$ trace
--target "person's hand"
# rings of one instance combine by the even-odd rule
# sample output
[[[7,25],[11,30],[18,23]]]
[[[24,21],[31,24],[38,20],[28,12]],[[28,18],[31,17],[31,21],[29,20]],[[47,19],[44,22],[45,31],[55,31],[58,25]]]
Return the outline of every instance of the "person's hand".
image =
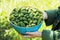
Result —
[[[41,37],[42,35],[42,33],[40,32],[26,32],[27,35],[23,35],[23,37],[33,38],[36,37]]]

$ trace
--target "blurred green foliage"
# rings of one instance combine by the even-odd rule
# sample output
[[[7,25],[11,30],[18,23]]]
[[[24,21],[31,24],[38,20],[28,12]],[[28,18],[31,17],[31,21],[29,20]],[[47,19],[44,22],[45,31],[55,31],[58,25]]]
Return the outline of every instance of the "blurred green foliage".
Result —
[[[18,8],[22,6],[28,6],[26,5],[31,6],[32,6],[37,8],[43,12],[45,10],[56,9],[59,5],[60,7],[60,0],[0,0],[0,40],[30,40],[29,38],[22,38],[10,25],[8,19],[9,19],[9,15],[11,12],[13,8]],[[40,38],[32,38],[31,40],[40,40]],[[42,26],[42,28],[43,28],[43,27]]]

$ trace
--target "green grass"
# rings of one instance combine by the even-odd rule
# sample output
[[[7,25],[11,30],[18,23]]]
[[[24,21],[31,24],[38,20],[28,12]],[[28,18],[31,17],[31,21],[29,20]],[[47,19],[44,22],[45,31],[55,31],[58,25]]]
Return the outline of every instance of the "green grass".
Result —
[[[22,38],[21,35],[20,35],[10,26],[8,21],[9,15],[11,12],[13,8],[18,8],[22,6],[30,6],[35,7],[41,11],[43,12],[45,10],[56,9],[59,5],[60,7],[60,0],[0,0],[0,30],[2,30],[2,32],[0,34],[0,39],[3,40],[30,40],[29,38]],[[41,29],[38,30],[40,31],[41,33],[43,29],[50,29],[51,27],[52,26],[46,27],[45,23],[43,23]],[[37,38],[32,38],[31,40],[40,40],[42,39],[39,37],[35,37]],[[3,31],[3,29],[4,29],[4,30]],[[2,35],[2,36],[1,37],[1,35]]]

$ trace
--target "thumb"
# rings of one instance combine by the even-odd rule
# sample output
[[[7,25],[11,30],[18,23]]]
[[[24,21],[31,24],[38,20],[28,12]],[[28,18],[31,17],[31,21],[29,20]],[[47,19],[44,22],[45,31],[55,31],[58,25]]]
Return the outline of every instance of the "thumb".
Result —
[[[26,32],[26,34],[32,35],[36,33],[33,32]]]

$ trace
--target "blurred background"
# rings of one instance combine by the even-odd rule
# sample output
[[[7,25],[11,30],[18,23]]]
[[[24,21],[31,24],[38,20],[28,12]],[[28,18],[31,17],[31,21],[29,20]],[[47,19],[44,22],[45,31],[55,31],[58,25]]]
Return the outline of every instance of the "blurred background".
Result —
[[[41,40],[43,39],[39,37],[33,38],[22,38],[20,34],[17,34],[19,33],[15,31],[10,25],[8,19],[9,19],[9,15],[13,9],[14,8],[18,8],[22,6],[31,6],[36,8],[43,12],[43,11],[48,10],[57,9],[58,7],[59,5],[60,7],[60,0],[0,0],[0,40]],[[51,25],[48,27],[47,28],[44,21],[42,25],[42,26],[38,31],[42,32],[43,28],[44,29],[48,30],[47,29],[51,30],[52,26],[51,28],[52,25]]]

